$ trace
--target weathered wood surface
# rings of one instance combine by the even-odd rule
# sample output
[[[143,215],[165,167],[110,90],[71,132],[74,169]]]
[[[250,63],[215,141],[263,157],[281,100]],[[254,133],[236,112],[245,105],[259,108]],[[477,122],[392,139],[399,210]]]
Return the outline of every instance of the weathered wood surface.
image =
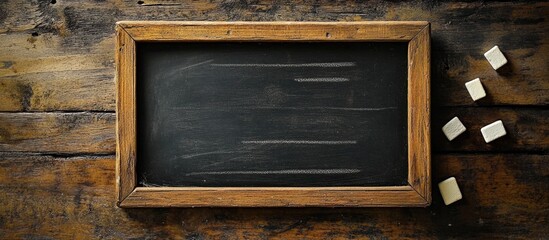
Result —
[[[75,153],[82,153],[111,154],[115,152],[115,113],[80,113],[0,113],[0,151],[13,152],[39,152],[62,153],[68,154]]]
[[[0,112],[0,158],[0,238],[179,238],[196,239],[219,238],[284,238],[334,239],[363,238],[429,239],[508,238],[540,239],[549,236],[547,228],[549,206],[547,110],[549,103],[549,2],[458,2],[420,1],[402,2],[369,1],[365,2],[301,1],[281,2],[255,1],[111,0],[102,1],[50,0],[0,0]],[[422,20],[432,22],[432,79],[433,203],[431,207],[424,209],[245,209],[155,209],[123,210],[115,207],[114,150],[115,87],[114,80],[114,23],[120,20],[301,21]],[[444,207],[435,184],[448,176],[456,176],[464,195],[464,200]],[[509,135],[490,144],[485,144],[479,131],[480,126],[502,119]],[[449,143],[438,129],[453,116],[459,116],[470,130]],[[497,43],[511,63],[497,72],[492,69],[482,54]],[[463,84],[476,77],[481,78],[489,96],[475,103],[471,100]],[[52,113],[19,113],[46,111]]]
[[[292,239],[298,238],[321,239],[373,238],[380,239],[495,238],[538,238],[549,234],[546,224],[548,220],[549,192],[545,191],[549,185],[549,158],[545,155],[520,154],[498,155],[435,155],[433,162],[433,180],[437,182],[449,176],[456,176],[464,195],[464,200],[445,207],[438,191],[434,188],[433,205],[428,208],[403,208],[327,209],[309,208],[291,209],[283,208],[261,209],[248,208],[156,209],[122,209],[115,207],[114,182],[114,156],[94,157],[87,156],[66,158],[35,155],[1,154],[0,159],[0,192],[4,197],[0,198],[0,237],[8,239],[15,238],[114,238],[119,239],[138,238],[211,239],[265,239],[269,238]]]
[[[408,63],[409,67],[408,80],[408,159],[408,182],[428,203],[432,198],[432,174],[432,167],[431,122],[432,117],[431,102],[431,52],[431,26],[429,24],[409,42],[408,55]],[[427,79],[424,81],[416,81],[419,79]],[[420,95],[421,97],[413,95]]]
[[[439,109],[433,110],[432,138],[434,152],[460,152],[464,151],[477,152],[521,152],[530,151],[547,153],[549,149],[549,112],[548,108],[515,108],[511,107],[499,108],[481,108],[459,107],[460,108]],[[502,120],[507,133],[505,137],[486,144],[484,139],[480,131],[481,128],[498,120]],[[455,116],[459,117],[468,130],[449,143],[441,130],[444,125]]]
[[[135,188],[137,179],[136,168],[136,157],[137,147],[136,136],[137,126],[136,121],[137,115],[136,100],[137,102],[136,89],[136,71],[135,67],[136,57],[136,44],[128,33],[119,27],[117,27],[116,48],[116,53],[115,57],[116,65],[116,79],[124,79],[124,81],[120,80],[116,81],[117,89],[117,100],[115,129],[116,139],[116,152],[117,156],[116,163],[116,173],[117,185],[116,194],[118,203],[122,202]]]

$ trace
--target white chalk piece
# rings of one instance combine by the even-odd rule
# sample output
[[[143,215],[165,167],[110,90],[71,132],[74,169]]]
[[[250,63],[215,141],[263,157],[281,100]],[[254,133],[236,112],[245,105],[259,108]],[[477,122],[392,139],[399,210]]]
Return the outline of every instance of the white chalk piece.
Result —
[[[474,79],[466,83],[465,84],[466,87],[469,93],[473,100],[474,101],[475,101],[482,98],[486,96],[486,94],[482,84],[479,78]]]
[[[492,123],[480,129],[486,143],[492,142],[493,141],[501,137],[506,135],[506,131],[503,124],[501,120]]]
[[[500,50],[498,46],[494,46],[494,47],[485,53],[484,55],[491,65],[495,70],[499,69],[499,68],[507,63],[507,60],[503,54]]]
[[[442,127],[442,130],[448,139],[450,141],[451,141],[464,132],[465,132],[466,128],[459,119],[458,117],[455,117],[452,119],[446,124]]]
[[[456,180],[453,176],[439,183],[438,186],[443,199],[445,205],[449,205],[457,201],[462,199],[462,195]]]

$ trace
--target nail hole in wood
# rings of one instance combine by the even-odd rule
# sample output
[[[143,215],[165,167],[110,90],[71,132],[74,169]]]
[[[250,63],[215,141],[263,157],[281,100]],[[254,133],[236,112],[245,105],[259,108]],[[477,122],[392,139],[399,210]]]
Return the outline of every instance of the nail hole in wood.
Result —
[[[228,30],[226,34],[229,35],[233,34],[232,33],[232,30]]]
[[[34,32],[30,34],[34,37],[40,36],[39,35],[39,33],[35,32]]]
[[[144,1],[138,1],[137,3],[140,5],[144,4]]]
[[[331,38],[331,35],[328,31],[326,34],[326,38]]]

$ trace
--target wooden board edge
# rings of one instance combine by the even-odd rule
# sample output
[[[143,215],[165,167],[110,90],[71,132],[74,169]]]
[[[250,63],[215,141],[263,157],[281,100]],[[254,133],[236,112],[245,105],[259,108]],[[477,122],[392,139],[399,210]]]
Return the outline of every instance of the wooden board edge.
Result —
[[[135,40],[120,26],[116,26],[116,33],[115,57],[116,65],[116,122],[115,126],[116,130],[116,185],[117,205],[121,204],[123,200],[129,196],[135,188],[136,184],[135,159],[136,150],[135,101]]]
[[[428,24],[409,42],[408,53],[408,133],[408,162],[408,181],[411,186],[427,203],[431,202],[431,144],[430,131],[431,131],[430,118],[431,109],[430,94],[430,24]]]
[[[138,187],[118,206],[124,208],[176,207],[424,207],[429,204],[415,190],[408,186],[404,186],[391,191],[391,187],[380,187],[376,189],[372,187],[365,188],[357,187],[353,189],[346,187],[340,189],[334,188],[278,188],[267,188],[202,188]]]
[[[218,22],[196,21],[121,21],[116,24],[122,27],[137,41],[295,41],[401,41],[409,41],[429,23],[424,21],[368,21],[346,22]]]
[[[347,186],[335,187],[138,187],[139,191],[143,191],[144,192],[149,191],[153,192],[158,191],[200,191],[209,192],[232,191],[248,191],[252,192],[257,191],[410,191],[412,188],[408,184],[403,186],[390,186],[368,187],[362,187],[358,186],[352,187]]]
[[[161,20],[155,21],[125,20],[116,21],[116,25],[126,28],[134,26],[147,25],[197,25],[201,26],[206,25],[381,25],[408,25],[420,27],[418,31],[423,28],[430,23],[427,21],[229,21],[163,21]]]

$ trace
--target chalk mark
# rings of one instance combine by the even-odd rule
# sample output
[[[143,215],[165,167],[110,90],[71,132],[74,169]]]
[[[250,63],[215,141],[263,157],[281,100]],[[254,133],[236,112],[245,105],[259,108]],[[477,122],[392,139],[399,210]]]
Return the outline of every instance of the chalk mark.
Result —
[[[186,70],[187,69],[202,65],[209,63],[213,61],[213,59],[209,59],[211,60],[208,60],[194,64],[186,66],[177,70],[178,71]]]
[[[183,71],[188,69],[206,64],[211,62],[215,60],[211,59],[209,60],[208,60],[190,65],[175,69],[172,70],[165,73],[163,73],[162,77],[165,78],[169,78],[177,74],[179,74]]]
[[[321,145],[340,145],[353,144],[357,144],[357,141],[352,140],[342,141],[333,141],[311,140],[250,140],[248,141],[241,141],[242,144],[300,144]]]
[[[331,77],[328,77],[324,78],[295,78],[294,81],[299,82],[346,82],[350,81],[349,78]]]
[[[390,107],[368,108],[356,108],[334,107],[232,107],[220,108],[196,107],[174,107],[171,109],[178,110],[228,110],[254,110],[258,109],[263,110],[261,109],[274,110],[334,110],[357,111],[373,111],[392,110],[396,110],[398,107]]]
[[[344,67],[351,67],[356,66],[356,62],[333,62],[331,63],[307,63],[285,64],[280,64],[276,63],[272,64],[229,64],[231,63],[225,64],[211,64],[211,66],[218,67],[273,67],[277,68],[292,67],[324,67],[328,68],[333,67],[331,68]]]
[[[321,175],[344,174],[352,174],[361,172],[361,169],[290,169],[286,170],[282,170],[260,171],[222,171],[200,172],[193,172],[185,174],[186,176],[207,175],[243,175],[247,174],[252,175],[261,175],[278,174],[282,175],[289,174],[300,174]]]
[[[221,154],[227,154],[234,153],[231,151],[212,151],[210,152],[205,152],[201,153],[189,154],[178,156],[171,159],[187,159],[202,156],[208,155]]]

